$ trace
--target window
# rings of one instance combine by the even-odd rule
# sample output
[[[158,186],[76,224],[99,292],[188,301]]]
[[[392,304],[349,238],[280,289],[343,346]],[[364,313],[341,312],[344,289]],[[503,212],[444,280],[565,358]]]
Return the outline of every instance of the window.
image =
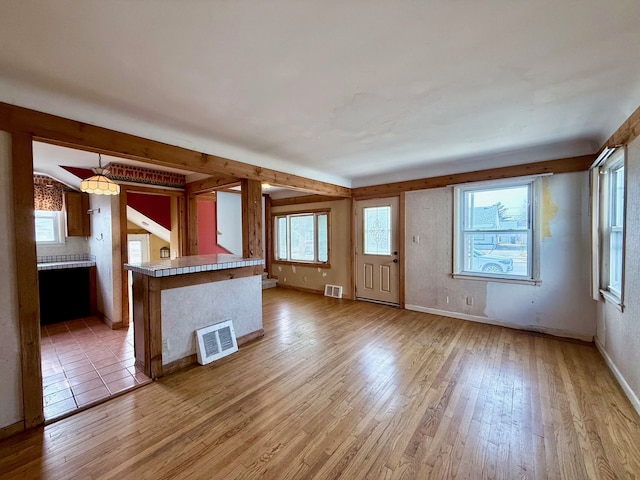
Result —
[[[364,234],[364,254],[369,255],[391,255],[391,206],[382,206],[378,207],[365,207],[363,210],[364,222],[363,226]]]
[[[61,212],[57,211],[53,211],[35,210],[35,220],[36,242],[42,244],[48,244],[63,243]]]
[[[528,281],[535,281],[534,266],[534,179],[530,178],[507,182],[501,181],[455,188],[454,274],[458,275],[503,278]]]
[[[625,168],[624,149],[610,150],[609,156],[600,161],[592,171],[592,190],[596,193],[591,197],[594,202],[592,211],[599,213],[593,216],[592,234],[593,242],[593,263],[595,284],[594,289],[594,298],[599,298],[600,294],[622,308],[623,300],[624,241],[625,205]]]
[[[275,216],[274,230],[275,260],[280,261],[329,264],[329,211],[324,211],[285,214]]]

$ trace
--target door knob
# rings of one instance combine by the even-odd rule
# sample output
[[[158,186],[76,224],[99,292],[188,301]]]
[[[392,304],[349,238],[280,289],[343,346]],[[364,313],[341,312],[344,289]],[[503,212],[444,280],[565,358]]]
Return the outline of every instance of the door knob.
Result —
[[[394,255],[398,255],[398,251],[394,251],[393,254]]]
[[[393,262],[394,263],[398,263],[398,259],[394,259]]]

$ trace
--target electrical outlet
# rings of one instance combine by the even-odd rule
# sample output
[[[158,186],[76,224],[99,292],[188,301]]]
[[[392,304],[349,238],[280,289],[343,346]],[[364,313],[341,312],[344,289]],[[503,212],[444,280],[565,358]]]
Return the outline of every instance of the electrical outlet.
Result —
[[[450,300],[449,301],[449,297],[447,294],[446,299],[446,304],[449,304]]]
[[[169,343],[168,338],[163,338],[162,341],[162,351],[164,352],[168,352],[169,350]]]
[[[469,306],[473,306],[473,297],[467,297],[466,300],[466,304]]]
[[[413,242],[416,243],[420,243],[420,236],[418,235],[414,235],[413,238]]]

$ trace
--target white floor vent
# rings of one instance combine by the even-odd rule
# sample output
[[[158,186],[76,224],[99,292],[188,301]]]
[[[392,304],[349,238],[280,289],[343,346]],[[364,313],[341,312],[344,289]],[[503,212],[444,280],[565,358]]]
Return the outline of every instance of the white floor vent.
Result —
[[[206,364],[235,352],[238,351],[238,347],[233,325],[231,320],[226,321],[203,328],[196,331],[197,343],[197,361],[202,365]]]
[[[342,298],[343,292],[343,288],[342,286],[330,285],[328,283],[325,287],[324,295],[327,296],[335,298]]]

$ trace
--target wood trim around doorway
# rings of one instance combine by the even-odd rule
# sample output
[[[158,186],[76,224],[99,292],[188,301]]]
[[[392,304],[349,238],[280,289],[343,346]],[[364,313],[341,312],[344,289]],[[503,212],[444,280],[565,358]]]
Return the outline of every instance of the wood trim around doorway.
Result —
[[[12,169],[16,270],[16,276],[18,307],[18,314],[21,348],[22,390],[24,428],[28,429],[44,423],[43,406],[43,395],[40,347],[40,322],[38,280],[34,214],[33,161],[33,140],[30,134],[14,133],[12,137]]]

